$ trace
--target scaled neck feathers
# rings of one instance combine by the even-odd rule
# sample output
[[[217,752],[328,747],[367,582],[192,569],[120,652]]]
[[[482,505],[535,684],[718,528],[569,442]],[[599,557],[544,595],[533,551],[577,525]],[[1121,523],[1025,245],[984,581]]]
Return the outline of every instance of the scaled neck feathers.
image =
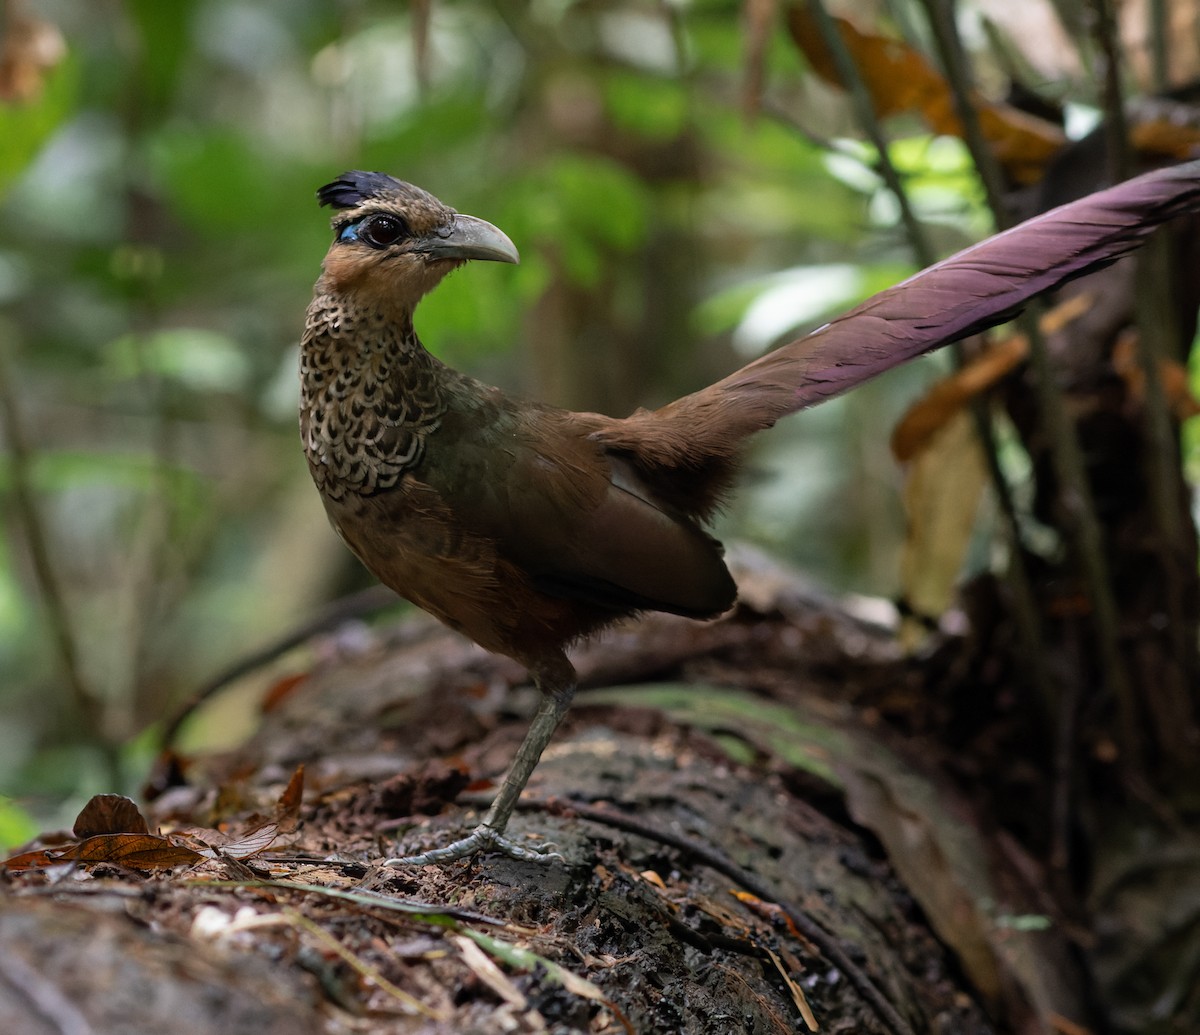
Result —
[[[422,347],[413,327],[411,309],[400,314],[348,303],[344,296],[319,292],[310,305],[301,350],[301,431],[310,470],[322,494],[333,501],[351,495],[368,496],[396,488],[405,474],[421,464],[428,435],[437,428],[446,407],[441,386],[443,366]]]

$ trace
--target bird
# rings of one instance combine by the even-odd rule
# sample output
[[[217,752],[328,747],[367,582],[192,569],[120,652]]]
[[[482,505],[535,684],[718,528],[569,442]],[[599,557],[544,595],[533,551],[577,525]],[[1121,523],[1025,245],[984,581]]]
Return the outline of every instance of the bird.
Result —
[[[316,191],[319,203],[332,209],[332,238],[307,314],[301,345],[300,431],[309,469],[334,530],[378,580],[481,646],[523,664],[540,694],[538,709],[492,804],[474,830],[447,845],[383,861],[389,866],[446,864],[488,851],[542,863],[560,857],[552,846],[520,844],[505,833],[510,815],[577,689],[568,647],[622,618],[657,611],[706,620],[730,610],[738,592],[708,523],[732,489],[748,439],[791,413],[838,394],[899,363],[1008,319],[1036,295],[1129,253],[1157,224],[1200,207],[1200,162],[1162,168],[1045,213],[941,261],[803,337],[758,358],[716,383],[661,407],[618,418],[519,399],[443,364],[423,347],[413,320],[419,303],[447,274],[470,261],[519,262],[518,249],[503,231],[483,219],[457,212],[424,189],[380,172],[348,171]]]

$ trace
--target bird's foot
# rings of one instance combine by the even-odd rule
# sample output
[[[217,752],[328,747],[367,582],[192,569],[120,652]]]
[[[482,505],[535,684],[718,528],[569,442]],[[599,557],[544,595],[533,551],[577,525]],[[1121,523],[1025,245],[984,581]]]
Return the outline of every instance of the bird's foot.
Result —
[[[535,848],[518,844],[493,827],[483,823],[467,836],[448,845],[415,855],[385,859],[383,866],[411,866],[442,865],[471,857],[483,852],[497,852],[513,859],[543,863],[553,860],[564,860],[563,856],[553,849],[557,846],[547,843]]]

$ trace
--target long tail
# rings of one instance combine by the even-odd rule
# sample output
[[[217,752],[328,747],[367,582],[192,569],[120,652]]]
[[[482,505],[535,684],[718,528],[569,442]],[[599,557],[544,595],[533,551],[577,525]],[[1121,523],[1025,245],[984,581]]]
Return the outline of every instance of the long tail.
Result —
[[[636,457],[635,464],[660,479],[677,469],[681,487],[692,485],[676,502],[705,513],[728,484],[746,436],[775,424],[781,417],[840,394],[901,363],[1010,318],[1033,297],[1112,262],[1134,250],[1160,223],[1200,209],[1200,161],[1151,172],[1044,213],[960,252],[887,289],[810,334],[761,357],[717,383],[652,412],[640,411],[593,436],[610,448]]]

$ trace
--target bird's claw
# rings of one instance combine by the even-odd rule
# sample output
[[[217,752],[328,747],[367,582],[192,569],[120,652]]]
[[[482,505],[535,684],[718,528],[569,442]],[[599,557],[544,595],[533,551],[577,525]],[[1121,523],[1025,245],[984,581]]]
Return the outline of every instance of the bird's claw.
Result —
[[[565,861],[563,856],[555,850],[556,846],[548,843],[535,847],[518,844],[499,831],[483,823],[467,836],[443,847],[435,848],[421,854],[385,859],[383,865],[388,867],[442,865],[471,857],[484,852],[496,852],[516,860],[544,863],[554,860]]]

